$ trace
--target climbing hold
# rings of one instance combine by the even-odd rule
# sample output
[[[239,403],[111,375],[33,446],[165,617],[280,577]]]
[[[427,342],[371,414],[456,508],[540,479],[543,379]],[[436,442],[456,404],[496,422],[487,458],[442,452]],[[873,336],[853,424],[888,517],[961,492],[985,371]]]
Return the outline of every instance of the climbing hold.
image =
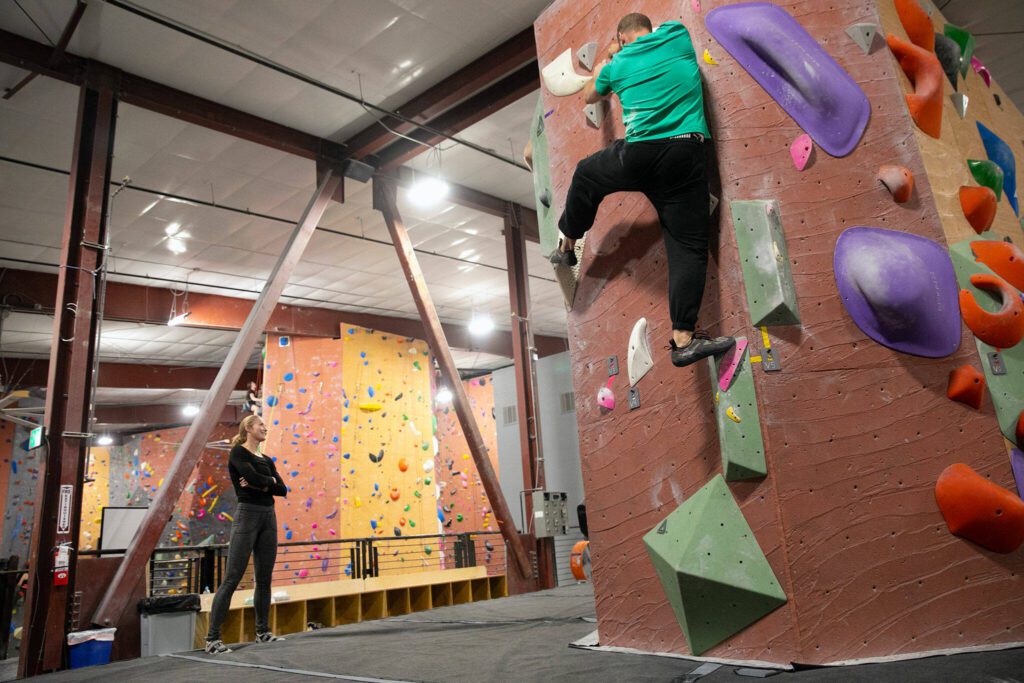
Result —
[[[571,48],[561,53],[557,58],[542,69],[542,79],[546,88],[555,96],[567,96],[572,95],[580,91],[591,77],[587,76],[581,76],[575,72],[572,60],[572,52]]]
[[[976,233],[980,234],[988,230],[995,218],[997,207],[996,194],[989,187],[978,187],[962,186],[959,191],[959,199],[963,212],[969,223]]]
[[[957,90],[958,86],[957,79],[961,61],[961,53],[959,45],[950,38],[942,34],[935,34],[935,53],[942,67],[943,71],[952,85],[953,89]]]
[[[608,378],[607,384],[599,390],[597,400],[600,407],[609,410],[614,410],[615,406],[615,397],[611,387],[614,377],[615,376]]]
[[[709,49],[705,48],[703,54],[703,58],[704,62],[710,65],[717,65],[718,63],[711,55]]]
[[[838,65],[791,15],[778,6],[767,3],[743,3],[718,7],[707,14],[705,25],[714,37],[823,150],[831,155],[840,157],[849,154],[857,145],[868,122],[870,105],[864,92],[842,67]]]
[[[430,555],[432,552],[432,547],[428,545],[424,547],[424,551],[426,555]]]
[[[384,451],[382,448],[377,454],[369,453],[369,457],[372,463],[380,463],[384,456]]]
[[[975,45],[975,39],[973,35],[967,31],[952,24],[945,24],[943,33],[957,43],[961,51],[960,74],[965,79]]]
[[[639,381],[653,366],[653,361],[647,338],[647,323],[646,318],[640,318],[635,324],[630,335],[627,363],[630,385],[635,386]]]
[[[732,200],[730,204],[734,230],[740,255],[748,308],[753,325],[800,325],[800,320],[795,288],[792,277],[778,202],[774,200]]]
[[[720,366],[718,386],[721,391],[728,391],[735,372],[741,361],[745,350],[748,344],[748,340],[742,337],[737,339],[735,345],[728,351],[724,355],[719,364]],[[716,391],[716,403],[719,395]]]
[[[1019,290],[1024,291],[1024,253],[1014,244],[1000,240],[992,241],[979,240],[970,243],[970,247],[978,262],[982,263]]]
[[[887,38],[887,43],[902,68],[914,87],[914,92],[906,94],[905,98],[912,117],[917,126],[925,133],[934,138],[940,138],[941,125],[943,85],[942,80],[944,73],[936,55],[932,52],[902,40],[890,34]]]
[[[375,412],[380,410],[384,407],[381,403],[375,402],[363,402],[358,404],[359,409],[368,412]]]
[[[1001,100],[1000,96],[996,93],[993,93],[993,98],[997,106],[1001,108],[1002,107]]]
[[[457,514],[456,517],[456,521],[461,522],[463,521],[463,515],[459,514]]]
[[[424,461],[422,465],[424,472],[431,472],[434,468],[434,463],[432,459]]]
[[[791,145],[790,150],[791,157],[795,167],[800,171],[803,171],[807,165],[813,150],[813,143],[809,135],[805,133],[796,138]]]
[[[709,193],[709,216],[714,214],[715,211],[719,204],[719,198],[715,195]]]
[[[957,112],[960,119],[964,119],[966,115],[966,111],[969,99],[967,95],[963,93],[953,93],[950,97],[955,109]]]
[[[594,66],[594,61],[597,54],[598,45],[597,42],[589,42],[577,49],[577,60],[582,67],[588,71],[592,71]]]
[[[1020,215],[1016,190],[1016,181],[1015,158],[1010,147],[992,131],[981,123],[977,121],[977,127],[988,157],[1003,170],[1003,189],[1007,199],[1016,215]]]
[[[918,0],[894,0],[894,5],[899,19],[911,42],[915,45],[929,52],[934,52],[934,33],[931,20],[928,15],[918,2]]]
[[[947,388],[947,398],[963,403],[976,409],[980,409],[986,385],[984,375],[971,365],[963,365],[950,372]]]
[[[694,12],[699,13],[702,11],[700,0],[691,0],[691,7]]]
[[[398,468],[401,472],[406,472],[408,469],[408,464],[405,458],[400,458],[397,464]]]
[[[400,497],[400,493],[398,489],[393,487],[390,492],[390,499],[393,501],[397,501]]]
[[[1016,448],[1011,448],[1011,468],[1013,473],[1018,494],[1024,500],[1024,452]]]
[[[493,544],[489,541],[485,541],[484,545],[486,550],[489,552],[493,552],[494,548]]]
[[[1024,302],[1019,294],[1004,280],[994,275],[976,274],[970,277],[970,283],[976,288],[998,294],[1002,301],[1000,310],[993,312],[984,309],[978,304],[973,292],[967,289],[961,290],[959,298],[961,313],[965,322],[979,340],[999,349],[1008,349],[1019,343],[1024,336]]]
[[[950,532],[994,552],[1010,553],[1016,550],[1024,540],[1024,501],[1009,491],[983,477],[966,464],[956,463],[943,470],[936,483],[935,492],[936,501]]]
[[[877,176],[878,180],[882,182],[892,195],[895,202],[900,203],[904,203],[909,200],[912,194],[914,186],[914,177],[911,171],[904,166],[892,165],[884,165],[879,168]]]
[[[972,68],[982,79],[985,83],[987,87],[991,87],[991,76],[989,72],[982,62],[975,56],[970,57],[970,64]]]
[[[739,362],[734,370],[732,380],[724,391],[720,389],[726,360],[725,356],[709,358],[708,362],[713,385],[720,388],[715,395],[715,409],[723,473],[728,481],[763,478],[768,473],[764,456],[764,446],[758,413],[757,401],[749,355],[745,350],[739,354]],[[747,347],[747,340],[742,337],[737,339],[737,347]],[[749,418],[740,421],[740,412]]]
[[[760,619],[785,603],[787,599],[752,531],[721,475],[718,475],[642,537],[662,587],[694,655],[699,655]]]
[[[732,406],[728,406],[726,410],[726,416],[734,422],[737,423],[741,423],[742,421],[738,414],[737,415]]]
[[[588,104],[584,107],[583,111],[589,125],[595,128],[600,128],[604,119],[606,108],[605,100],[600,100],[597,102]]]
[[[876,24],[864,23],[850,25],[846,30],[847,35],[863,50],[865,54],[870,54],[873,50],[876,38],[879,33],[879,28]]]
[[[967,162],[972,175],[977,183],[982,186],[992,189],[996,196],[997,201],[1001,198],[1003,186],[1004,176],[1002,168],[992,160],[969,160]]]
[[[841,301],[857,327],[876,342],[900,352],[927,357],[945,357],[956,351],[961,340],[961,327],[957,310],[957,282],[948,251],[931,240],[905,232],[869,227],[853,227],[844,231],[837,240],[834,256],[834,270]]]
[[[591,573],[591,560],[588,540],[582,540],[575,543],[571,551],[570,558],[570,569],[573,577],[580,581],[584,581],[589,580]]]

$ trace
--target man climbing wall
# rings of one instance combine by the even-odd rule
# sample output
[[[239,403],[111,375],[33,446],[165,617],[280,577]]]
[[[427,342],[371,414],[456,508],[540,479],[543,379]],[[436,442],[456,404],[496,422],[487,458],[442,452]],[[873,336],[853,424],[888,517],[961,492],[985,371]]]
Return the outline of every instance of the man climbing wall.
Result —
[[[606,51],[608,59],[597,66],[598,77],[584,86],[585,101],[592,104],[614,92],[620,98],[627,137],[578,162],[558,225],[563,237],[551,261],[571,267],[577,263],[573,244],[591,228],[603,197],[619,191],[643,192],[658,211],[667,254],[669,275],[669,306],[673,332],[670,342],[672,364],[680,368],[703,358],[725,352],[736,343],[732,337],[713,338],[695,328],[704,290],[707,264],[710,221],[704,143],[710,136],[704,114],[702,88],[695,52],[687,29],[680,22],[665,22],[654,32],[649,17],[635,12],[622,18]]]

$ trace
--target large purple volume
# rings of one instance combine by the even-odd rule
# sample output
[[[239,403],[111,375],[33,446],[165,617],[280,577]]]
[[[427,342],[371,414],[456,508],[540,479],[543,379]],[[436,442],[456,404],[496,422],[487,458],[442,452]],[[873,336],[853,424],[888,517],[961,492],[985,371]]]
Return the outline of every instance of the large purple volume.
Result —
[[[712,35],[806,132],[829,154],[839,157],[849,154],[858,144],[869,119],[870,106],[865,94],[841,66],[837,64],[791,15],[779,7],[768,3],[755,2],[718,7],[708,14],[705,23]]]

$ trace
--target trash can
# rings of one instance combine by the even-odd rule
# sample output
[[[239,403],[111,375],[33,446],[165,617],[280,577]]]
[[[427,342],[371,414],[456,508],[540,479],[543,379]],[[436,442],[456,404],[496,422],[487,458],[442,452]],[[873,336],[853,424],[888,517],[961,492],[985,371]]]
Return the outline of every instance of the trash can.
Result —
[[[70,668],[74,669],[109,663],[116,628],[98,629],[67,633],[67,640],[69,651]]]
[[[140,651],[142,657],[186,651],[193,649],[196,618],[196,614],[200,609],[200,595],[192,593],[186,594],[145,598],[138,603],[140,615],[141,641]]]

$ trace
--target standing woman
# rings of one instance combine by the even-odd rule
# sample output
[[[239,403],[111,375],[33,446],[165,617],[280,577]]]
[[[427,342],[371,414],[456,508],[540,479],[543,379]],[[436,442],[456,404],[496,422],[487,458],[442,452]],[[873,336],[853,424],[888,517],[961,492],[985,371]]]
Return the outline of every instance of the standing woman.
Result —
[[[255,588],[254,603],[256,622],[256,642],[263,643],[284,639],[273,635],[269,627],[272,575],[277,553],[277,528],[273,496],[287,496],[287,489],[272,460],[258,452],[260,445],[267,437],[267,429],[261,417],[251,414],[241,421],[238,434],[233,438],[228,469],[239,504],[233,524],[228,556],[226,575],[215,595],[210,615],[210,626],[206,639],[205,652],[212,654],[232,652],[221,640],[220,629],[228,613],[232,596],[248,564],[251,554],[254,558]]]

